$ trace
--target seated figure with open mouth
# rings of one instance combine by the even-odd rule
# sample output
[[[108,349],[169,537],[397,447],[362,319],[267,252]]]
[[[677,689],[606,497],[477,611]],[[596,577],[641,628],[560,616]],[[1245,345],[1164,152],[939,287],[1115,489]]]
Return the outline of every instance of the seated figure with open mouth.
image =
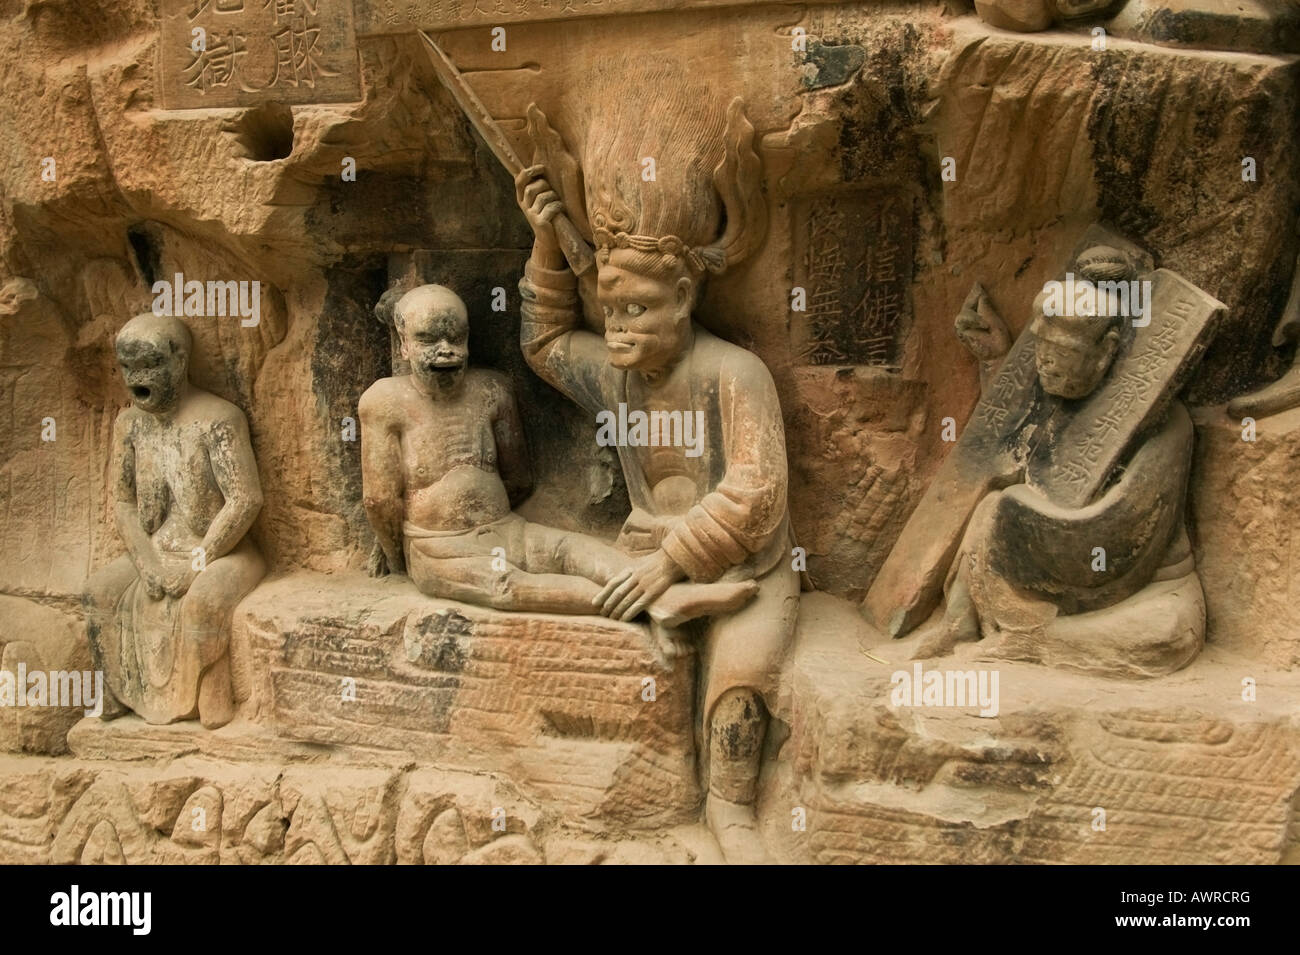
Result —
[[[116,353],[132,405],[119,413],[114,426],[114,485],[116,525],[127,553],[92,575],[83,589],[89,640],[96,668],[105,673],[104,719],[121,716],[127,707],[152,724],[198,717],[204,726],[217,727],[231,720],[234,710],[228,652],[231,616],[236,605],[266,573],[263,557],[246,534],[262,506],[262,493],[245,415],[233,404],[190,383],[187,373],[193,338],[189,328],[177,318],[146,313],[129,320],[116,337]]]

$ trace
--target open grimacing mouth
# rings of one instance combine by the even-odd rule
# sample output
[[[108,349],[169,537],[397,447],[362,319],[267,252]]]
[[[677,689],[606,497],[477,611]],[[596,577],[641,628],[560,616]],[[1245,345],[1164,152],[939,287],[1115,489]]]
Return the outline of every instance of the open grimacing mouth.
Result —
[[[424,363],[425,370],[432,374],[448,376],[460,371],[464,366],[464,362],[461,358],[449,357],[438,357]]]
[[[141,401],[147,401],[150,397],[153,391],[149,387],[142,385],[131,385],[130,392],[135,399]]]

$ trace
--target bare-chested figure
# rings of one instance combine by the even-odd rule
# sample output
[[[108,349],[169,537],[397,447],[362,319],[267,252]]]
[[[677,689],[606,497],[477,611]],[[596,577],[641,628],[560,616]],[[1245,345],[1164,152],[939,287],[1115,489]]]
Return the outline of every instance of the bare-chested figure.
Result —
[[[144,314],[130,320],[117,335],[116,352],[132,405],[118,414],[114,430],[115,519],[127,553],[90,577],[85,587],[88,635],[96,667],[104,671],[107,690],[103,717],[120,716],[128,707],[152,724],[198,717],[205,727],[218,727],[234,715],[228,649],[232,609],[265,574],[264,560],[246,534],[262,505],[261,489],[245,416],[238,407],[191,384],[187,376],[192,334],[180,319]]]
[[[406,572],[423,593],[503,610],[588,614],[601,612],[596,599],[607,581],[631,566],[628,556],[591,536],[528,522],[511,509],[532,491],[526,445],[510,385],[500,373],[468,366],[468,315],[463,301],[447,287],[426,284],[403,295],[394,312],[403,357],[411,363],[411,374],[378,380],[360,399],[364,506],[383,554],[372,562],[371,573]],[[708,586],[684,585],[672,589],[648,610],[653,619],[669,625],[746,603],[757,590],[751,581]]]

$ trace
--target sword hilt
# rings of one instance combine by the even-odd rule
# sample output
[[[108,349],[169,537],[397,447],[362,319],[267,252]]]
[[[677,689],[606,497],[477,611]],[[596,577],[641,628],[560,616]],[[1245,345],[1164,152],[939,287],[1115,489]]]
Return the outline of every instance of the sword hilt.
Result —
[[[562,212],[551,221],[560,248],[573,272],[580,276],[591,270],[595,264],[593,251],[572,221]]]

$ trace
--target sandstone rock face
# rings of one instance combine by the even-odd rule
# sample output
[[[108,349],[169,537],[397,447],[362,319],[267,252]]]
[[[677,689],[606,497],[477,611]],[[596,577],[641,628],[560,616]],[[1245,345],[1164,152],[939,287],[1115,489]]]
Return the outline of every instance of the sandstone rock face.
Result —
[[[183,0],[0,3],[0,731],[0,862],[458,864],[775,862],[1295,862],[1300,661],[1291,534],[1300,523],[1292,476],[1300,419],[1281,388],[1251,423],[1223,409],[1293,370],[1299,178],[1297,16],[1286,4],[1193,0],[772,3],[656,0],[627,4],[455,4],[320,0],[282,24],[277,3],[230,13]],[[261,503],[240,541],[265,563],[199,630],[227,634],[224,708],[102,719],[88,699],[17,704],[19,675],[93,672],[86,583],[112,566],[137,575],[121,535],[114,423],[130,403],[114,341],[131,317],[159,309],[159,287],[180,287],[176,308],[193,338],[188,381],[244,416]],[[1197,329],[1170,343],[1182,307],[1076,332],[1107,355],[1089,398],[1052,393],[1038,361],[1046,284],[1083,268],[1100,226],[1141,277],[1200,296]],[[411,353],[438,346],[435,314],[404,339],[394,308],[412,288],[445,286],[463,302],[465,363],[518,409],[515,428],[448,388],[450,431],[423,445],[407,431],[376,468],[365,453],[411,416],[363,419],[362,396],[379,381],[421,376]],[[173,473],[140,516],[199,515],[190,531],[203,539],[232,495],[205,484],[212,458],[142,466],[139,484]],[[705,416],[701,450],[601,441],[596,415],[619,405]],[[557,614],[513,603],[518,574],[497,581],[496,524],[508,517],[554,530],[500,571],[548,569],[541,594],[573,601]],[[415,583],[393,559],[413,533],[471,535],[479,590],[458,590],[455,543]],[[186,282],[256,291],[257,313],[184,302]],[[950,698],[966,674],[998,684],[997,701]],[[140,678],[135,702],[176,689],[175,669]],[[502,464],[503,447],[528,461],[526,481]]]
[[[1138,700],[1129,682],[1098,680],[969,656],[956,661],[904,662],[899,643],[872,646],[885,665],[835,640],[813,638],[802,644],[796,662],[790,764],[765,797],[765,831],[799,861],[829,863],[955,863],[1016,861],[1091,864],[1277,863],[1296,859],[1294,792],[1300,776],[1300,744],[1293,715],[1297,676],[1215,648],[1193,667],[1144,685]],[[1000,702],[996,713],[894,704],[893,673],[914,668],[997,672]],[[1242,700],[1242,680],[1249,677],[1262,689],[1257,700]],[[791,812],[800,808],[806,831],[792,831]],[[1211,804],[1224,814],[1208,826],[1203,819]]]
[[[248,709],[285,739],[402,750],[424,761],[500,770],[519,780],[532,797],[556,804],[578,818],[601,819],[640,827],[685,821],[698,806],[690,696],[692,658],[663,661],[644,627],[549,614],[505,614],[423,596],[360,577],[298,574],[263,587],[242,604],[236,616],[237,694],[250,696]]]
[[[1294,410],[1245,424],[1227,417],[1222,407],[1206,407],[1198,415],[1198,484],[1193,493],[1199,550],[1208,564],[1203,577],[1213,639],[1227,648],[1259,660],[1262,664],[1291,670],[1300,666],[1300,633],[1296,626],[1292,588],[1296,585],[1290,569],[1294,547],[1290,523],[1283,518],[1294,490],[1293,474],[1300,417]]]

